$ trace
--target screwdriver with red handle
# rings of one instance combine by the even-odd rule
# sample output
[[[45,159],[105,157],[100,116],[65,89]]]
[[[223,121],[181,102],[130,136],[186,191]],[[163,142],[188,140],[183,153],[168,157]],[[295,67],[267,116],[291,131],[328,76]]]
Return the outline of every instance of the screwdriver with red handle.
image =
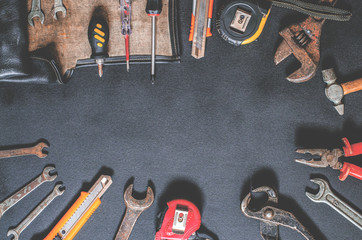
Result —
[[[296,162],[304,164],[313,167],[319,168],[326,167],[330,167],[340,171],[339,180],[343,181],[349,176],[354,177],[362,181],[362,167],[360,167],[351,163],[345,162],[343,163],[339,161],[339,157],[348,157],[360,155],[362,154],[362,142],[353,144],[350,144],[347,138],[342,139],[345,145],[342,149],[337,148],[332,150],[324,149],[297,149],[296,152],[303,154],[310,154],[313,156],[319,156],[321,160],[315,159],[308,160],[302,159],[295,159]]]
[[[155,82],[155,45],[156,25],[156,16],[158,16],[161,14],[162,10],[162,0],[147,0],[146,11],[147,14],[152,17],[152,38],[151,57],[151,83],[154,84]]]

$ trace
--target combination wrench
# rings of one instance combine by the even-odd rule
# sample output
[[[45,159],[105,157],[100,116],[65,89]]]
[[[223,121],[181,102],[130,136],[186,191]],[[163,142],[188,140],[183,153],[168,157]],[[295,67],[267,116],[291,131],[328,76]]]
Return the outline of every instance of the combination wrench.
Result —
[[[56,21],[57,19],[57,14],[58,12],[62,12],[64,18],[66,15],[66,8],[65,8],[62,0],[54,0],[53,12],[53,16]]]
[[[31,182],[15,193],[11,196],[0,203],[0,220],[3,215],[3,214],[17,203],[26,196],[38,187],[45,182],[50,182],[55,180],[57,176],[57,174],[50,175],[50,172],[56,168],[49,166],[44,168],[43,172],[36,178]]]
[[[7,236],[13,235],[13,236],[12,240],[19,240],[20,235],[29,225],[53,200],[64,193],[64,189],[62,190],[61,191],[62,184],[57,184],[54,188],[52,192],[22,221],[18,226],[12,229],[9,229]]]
[[[50,146],[48,144],[44,142],[41,142],[36,145],[32,147],[24,148],[13,149],[7,150],[0,150],[0,158],[7,158],[21,156],[31,155],[35,155],[39,157],[40,158],[44,158],[48,155],[45,151],[44,153],[44,148],[46,148]]]
[[[137,200],[132,197],[132,193],[133,185],[132,183],[126,190],[124,194],[124,199],[127,209],[126,207],[126,212],[121,224],[119,228],[119,230],[114,240],[128,240],[129,237],[136,222],[138,218],[144,210],[148,209],[153,203],[154,199],[154,194],[150,186],[149,188],[148,186],[146,196],[145,198],[141,200]]]
[[[362,215],[352,208],[347,204],[336,196],[331,190],[329,185],[327,181],[324,180],[319,178],[314,178],[316,179],[311,179],[310,181],[319,185],[319,191],[317,194],[313,194],[308,192],[306,192],[306,196],[312,200],[314,202],[321,203],[319,202],[325,203],[331,207],[360,229],[361,231],[362,229]]]
[[[41,0],[32,0],[32,5],[30,13],[28,15],[28,21],[29,25],[34,26],[33,18],[35,17],[39,17],[40,19],[41,24],[45,23],[44,22],[44,18],[45,18],[43,13],[41,9]]]

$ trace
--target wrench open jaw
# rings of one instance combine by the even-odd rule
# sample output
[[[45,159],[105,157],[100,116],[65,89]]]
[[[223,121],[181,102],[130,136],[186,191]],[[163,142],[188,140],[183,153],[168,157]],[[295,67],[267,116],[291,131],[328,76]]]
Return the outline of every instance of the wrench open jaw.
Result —
[[[310,179],[310,181],[318,185],[319,187],[319,191],[315,194],[308,192],[306,192],[306,196],[311,200],[314,202],[319,203],[324,203],[328,205],[334,209],[336,211],[343,216],[361,230],[362,230],[362,215],[346,203],[333,193],[327,181],[323,179],[319,178],[314,178],[316,179]]]
[[[310,179],[310,181],[318,185],[319,187],[319,191],[315,194],[308,192],[306,192],[306,196],[314,202],[322,202],[326,200],[326,193],[331,191],[328,184],[325,180],[318,178],[314,179]]]
[[[67,17],[66,16],[67,11],[63,4],[63,1],[61,0],[55,0],[54,3],[54,5],[52,11],[54,19],[57,20],[58,18],[57,19],[57,14],[58,12],[63,14],[63,17]]]
[[[320,60],[320,40],[322,29],[325,19],[318,19],[310,16],[304,21],[290,26],[286,28],[279,33],[283,40],[277,49],[274,57],[274,61],[276,65],[281,62],[290,55],[293,54],[301,64],[300,68],[288,76],[287,80],[294,83],[301,83],[310,80],[316,73]],[[328,2],[331,4],[335,0],[322,0],[322,2]]]
[[[124,194],[124,199],[127,209],[124,217],[117,233],[115,240],[126,240],[128,239],[137,220],[144,210],[148,209],[153,203],[154,201],[154,194],[152,188],[148,186],[145,199],[139,199],[141,200],[136,199],[132,196],[133,186],[133,184],[130,184],[127,188]]]
[[[272,239],[279,240],[279,225],[287,227],[297,231],[306,239],[315,239],[309,232],[297,219],[292,213],[282,210],[277,207],[278,203],[278,197],[277,192],[272,188],[267,186],[263,186],[252,190],[253,193],[259,192],[263,192],[267,194],[268,198],[265,204],[260,210],[256,211],[250,209],[249,206],[251,199],[251,193],[248,194],[243,200],[241,204],[241,210],[245,216],[256,219],[260,221],[260,232],[263,239]]]
[[[34,26],[33,18],[38,17],[39,17],[41,24],[43,24],[45,19],[44,14],[41,9],[41,0],[32,0],[32,5],[30,13],[28,15],[28,21],[29,25]]]

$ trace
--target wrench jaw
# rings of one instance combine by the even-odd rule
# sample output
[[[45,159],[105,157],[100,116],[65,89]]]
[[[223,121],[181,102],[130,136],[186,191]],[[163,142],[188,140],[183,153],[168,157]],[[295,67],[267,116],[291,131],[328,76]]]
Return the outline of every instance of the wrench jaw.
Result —
[[[62,13],[64,19],[66,16],[66,12],[67,14],[66,8],[63,6],[57,6],[53,8],[52,13],[53,11],[53,16],[55,20],[58,20],[57,15],[57,13]]]
[[[328,184],[325,180],[318,178],[314,178],[316,179],[310,179],[310,181],[318,185],[319,187],[319,191],[315,194],[309,193],[311,192],[306,192],[306,196],[311,200],[314,202],[322,202],[325,200],[325,196],[328,190],[329,189]]]
[[[29,26],[30,24],[33,28],[34,27],[34,23],[33,18],[38,17],[39,17],[41,24],[44,24],[44,21],[45,17],[42,11],[40,10],[41,11],[30,12],[28,16],[28,20]]]
[[[144,210],[148,208],[153,204],[154,198],[154,194],[152,188],[148,186],[146,196],[144,199],[138,200],[132,197],[133,185],[134,184],[130,184],[130,185],[126,190],[124,194],[124,199],[126,206],[131,208],[133,209]]]
[[[14,229],[10,229],[10,231],[9,229],[7,234],[8,238],[9,236],[13,235],[12,240],[19,240],[19,235]]]
[[[42,175],[45,180],[46,181],[50,181],[48,182],[54,181],[57,177],[57,173],[55,172],[51,175],[50,175],[52,170],[53,172],[55,169],[55,167],[49,166],[48,166],[44,168]]]
[[[41,142],[37,144],[35,148],[35,152],[36,156],[40,157],[38,158],[43,158],[47,157],[48,153],[45,150],[45,148],[48,148],[49,146],[48,144],[44,142]]]
[[[54,193],[58,196],[62,195],[65,191],[64,187],[63,189],[63,184],[57,184],[54,188],[53,193]]]

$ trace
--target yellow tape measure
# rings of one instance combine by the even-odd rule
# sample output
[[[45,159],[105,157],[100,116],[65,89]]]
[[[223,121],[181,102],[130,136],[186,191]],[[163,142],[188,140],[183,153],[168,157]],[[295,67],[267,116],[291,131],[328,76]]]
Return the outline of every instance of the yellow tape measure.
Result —
[[[219,33],[225,41],[231,44],[238,46],[250,43],[254,41],[259,37],[263,30],[268,17],[270,12],[271,5],[271,1],[251,0],[239,0],[235,1],[232,1],[224,5],[220,10],[217,15],[216,20],[216,26]]]

